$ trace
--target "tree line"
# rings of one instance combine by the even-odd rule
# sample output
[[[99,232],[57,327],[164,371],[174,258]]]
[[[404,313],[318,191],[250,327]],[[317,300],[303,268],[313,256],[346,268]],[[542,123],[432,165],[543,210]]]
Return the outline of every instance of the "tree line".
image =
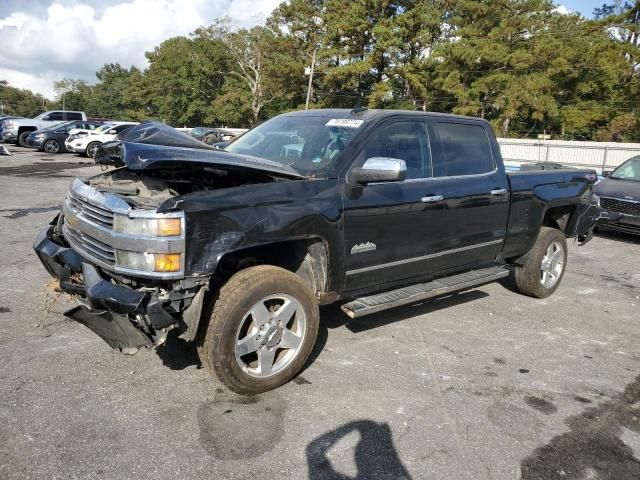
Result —
[[[561,14],[551,0],[352,0],[288,0],[275,9],[263,24],[249,29],[233,29],[228,19],[218,19],[185,37],[172,37],[145,54],[149,65],[143,70],[114,63],[106,64],[96,73],[96,84],[73,78],[55,82],[56,99],[51,101],[0,82],[0,97],[6,113],[33,115],[44,108],[61,107],[83,110],[93,116],[127,120],[157,119],[176,126],[218,125],[251,126],[276,114],[305,107],[308,100],[310,108],[345,107],[394,108],[454,113],[487,118],[500,136],[531,137],[545,132],[555,138],[640,141],[640,39],[640,1],[616,1],[595,10],[593,18]]]

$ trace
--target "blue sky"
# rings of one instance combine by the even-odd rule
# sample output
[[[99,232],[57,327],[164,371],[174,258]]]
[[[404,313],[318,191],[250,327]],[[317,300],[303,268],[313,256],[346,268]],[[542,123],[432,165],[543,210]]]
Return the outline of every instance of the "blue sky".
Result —
[[[563,5],[569,9],[569,10],[576,11],[587,17],[591,17],[594,9],[598,7],[602,6],[603,3],[613,3],[612,0],[607,1],[603,0],[562,0],[555,2],[561,5]]]
[[[152,49],[164,40],[173,36],[188,34],[198,27],[210,23],[214,18],[229,15],[237,26],[251,26],[262,22],[282,0],[0,0],[0,80],[7,80],[11,85],[32,90],[53,98],[53,82],[65,77],[82,78],[92,83],[96,81],[95,72],[105,62],[118,62],[127,67],[133,64],[143,69],[147,63],[144,52]],[[554,0],[561,11],[574,11],[588,17],[592,15],[593,9],[610,0]]]

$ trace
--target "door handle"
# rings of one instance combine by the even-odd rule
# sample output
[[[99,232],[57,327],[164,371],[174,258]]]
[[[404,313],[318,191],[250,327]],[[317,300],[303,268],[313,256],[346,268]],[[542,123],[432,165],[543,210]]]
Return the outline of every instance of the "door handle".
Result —
[[[421,202],[426,203],[432,203],[440,201],[442,201],[444,197],[441,195],[435,195],[431,196],[426,196],[421,198]]]
[[[507,189],[493,189],[495,190],[491,190],[490,193],[492,195],[502,195],[506,193],[507,193]]]

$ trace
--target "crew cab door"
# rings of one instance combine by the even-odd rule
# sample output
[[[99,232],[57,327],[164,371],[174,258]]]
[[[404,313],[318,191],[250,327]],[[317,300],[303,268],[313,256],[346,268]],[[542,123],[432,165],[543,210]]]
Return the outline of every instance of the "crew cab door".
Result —
[[[510,187],[500,156],[498,147],[488,124],[470,119],[466,119],[430,117],[428,121],[432,140],[433,162],[433,177],[440,181],[445,197],[444,204],[447,214],[447,229],[448,241],[446,247],[448,251],[454,251],[456,255],[449,255],[449,268],[458,268],[476,263],[494,260],[500,253],[506,236],[510,199]]]
[[[405,160],[407,168],[407,179],[402,181],[358,185],[352,182],[348,173],[343,200],[344,206],[345,269],[346,273],[345,290],[350,291],[393,282],[420,275],[427,271],[439,269],[439,258],[430,256],[440,250],[448,235],[448,220],[444,202],[446,182],[432,178],[432,170],[429,137],[424,119],[413,117],[391,119],[377,126],[367,138],[351,169],[362,166],[368,158],[383,157]]]
[[[485,125],[479,122],[454,122],[425,117],[424,121],[406,120],[393,120],[379,126],[371,133],[353,166],[362,165],[367,158],[376,157],[400,158],[407,163],[407,179],[401,182],[381,183],[351,187],[348,175],[344,199],[344,220],[346,291],[362,289],[393,283],[410,283],[412,279],[440,276],[484,262],[494,260],[500,252],[505,238],[509,207],[509,185],[505,174]]]

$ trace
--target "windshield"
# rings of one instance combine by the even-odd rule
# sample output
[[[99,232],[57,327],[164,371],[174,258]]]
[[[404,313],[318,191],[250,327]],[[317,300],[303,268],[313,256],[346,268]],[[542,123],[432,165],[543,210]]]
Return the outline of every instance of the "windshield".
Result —
[[[613,172],[610,177],[610,178],[636,181],[640,181],[640,157],[634,157],[628,160],[615,170]]]
[[[340,160],[340,154],[352,139],[362,124],[362,120],[344,119],[335,119],[325,115],[321,116],[290,116],[284,115],[272,119],[249,131],[227,146],[225,150],[234,153],[250,155],[288,165],[295,169],[300,174],[312,176],[324,176],[337,165]]]

